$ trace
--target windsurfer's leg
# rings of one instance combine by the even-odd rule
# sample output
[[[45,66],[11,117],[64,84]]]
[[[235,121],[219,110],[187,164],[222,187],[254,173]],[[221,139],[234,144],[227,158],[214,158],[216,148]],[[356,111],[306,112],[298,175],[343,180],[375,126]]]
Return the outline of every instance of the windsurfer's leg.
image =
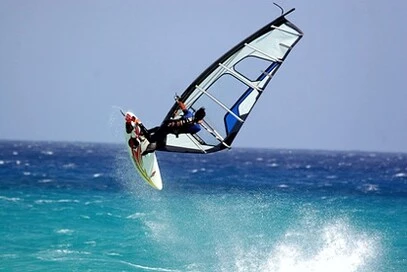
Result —
[[[138,123],[141,132],[140,134],[144,136],[149,142],[150,140],[150,134],[149,130],[147,130],[145,126],[141,123],[139,125]]]
[[[146,149],[142,154],[143,156],[149,153],[151,153],[155,151],[157,146],[158,145],[154,142],[153,142],[149,144]]]
[[[128,142],[128,145],[133,149],[137,148],[139,144],[139,141],[135,138],[130,138]]]

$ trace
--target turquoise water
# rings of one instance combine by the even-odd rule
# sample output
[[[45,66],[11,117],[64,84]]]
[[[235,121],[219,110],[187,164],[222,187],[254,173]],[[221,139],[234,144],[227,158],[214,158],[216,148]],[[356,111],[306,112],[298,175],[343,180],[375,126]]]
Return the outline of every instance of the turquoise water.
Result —
[[[407,154],[239,149],[208,155],[195,155],[158,153],[164,181],[164,191],[156,191],[139,179],[122,145],[70,143],[14,142],[2,141],[0,145],[0,271],[407,271]]]

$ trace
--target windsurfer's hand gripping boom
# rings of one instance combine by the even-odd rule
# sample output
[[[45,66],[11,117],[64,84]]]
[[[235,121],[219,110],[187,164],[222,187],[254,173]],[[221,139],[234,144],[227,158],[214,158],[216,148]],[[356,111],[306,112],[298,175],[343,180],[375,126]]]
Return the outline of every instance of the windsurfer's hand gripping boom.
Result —
[[[177,103],[180,108],[183,112],[187,110],[187,109],[184,103],[180,100],[180,96],[179,96],[176,94],[175,93],[174,99]],[[178,110],[175,110],[173,115],[175,118],[176,113],[177,115]]]

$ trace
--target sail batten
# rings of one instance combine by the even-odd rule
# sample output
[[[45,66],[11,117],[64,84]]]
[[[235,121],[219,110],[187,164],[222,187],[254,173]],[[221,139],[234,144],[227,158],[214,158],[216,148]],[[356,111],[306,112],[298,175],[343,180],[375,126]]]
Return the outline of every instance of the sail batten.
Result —
[[[236,72],[232,69],[226,66],[221,63],[219,63],[219,67],[220,66],[226,70],[229,73],[233,75],[239,80],[243,83],[254,89],[259,90],[257,91],[261,91],[263,90],[254,84],[249,80],[240,74]]]
[[[236,117],[239,121],[243,122],[243,121],[240,117],[236,115],[221,102],[212,95],[205,90],[201,88],[198,86],[196,86],[198,90],[199,90],[210,98],[214,101],[220,106],[227,111]]]
[[[299,37],[303,35],[300,33],[291,32],[291,31],[281,28],[277,26],[272,25],[271,28],[281,31],[285,32],[289,34],[299,36]]]
[[[281,62],[283,61],[279,59],[277,59],[277,58],[270,55],[266,53],[258,48],[257,49],[254,45],[248,44],[247,43],[244,45],[262,54],[266,57],[270,58],[272,61]]]

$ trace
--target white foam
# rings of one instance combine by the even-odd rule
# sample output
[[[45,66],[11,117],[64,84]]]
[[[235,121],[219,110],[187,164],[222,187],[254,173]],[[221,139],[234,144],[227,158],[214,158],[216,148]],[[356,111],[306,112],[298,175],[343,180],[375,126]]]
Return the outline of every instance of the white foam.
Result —
[[[145,213],[141,213],[137,212],[138,213],[135,213],[126,217],[128,219],[136,219],[144,217],[146,215]]]
[[[340,222],[336,222],[333,224],[325,226],[317,239],[320,245],[314,252],[310,253],[308,245],[304,246],[300,241],[302,237],[295,242],[283,242],[276,246],[271,253],[266,263],[261,267],[260,271],[285,271],[300,272],[304,271],[311,272],[322,272],[329,271],[336,272],[349,271],[347,272],[359,271],[365,265],[367,261],[375,259],[376,252],[374,239],[364,234],[356,233],[349,229],[347,225]]]
[[[38,204],[44,204],[61,203],[79,203],[79,200],[62,199],[58,200],[49,200],[39,199],[41,200],[36,200],[35,203]]]
[[[0,200],[3,200],[13,202],[21,201],[21,198],[13,197],[9,198],[11,197],[1,196],[0,195]]]
[[[181,270],[165,269],[167,268],[152,267],[146,266],[130,263],[131,262],[119,261],[122,263],[130,266],[134,268],[145,270],[154,271],[172,272],[177,272]]]
[[[237,248],[228,249],[228,257],[231,253],[235,255],[234,264],[231,264],[227,257],[222,263],[220,271],[257,271],[261,272],[265,271],[282,272],[326,272],[324,271],[341,272],[372,271],[372,266],[380,255],[380,251],[377,237],[372,236],[362,232],[353,230],[348,223],[340,220],[329,223],[319,227],[319,223],[313,222],[314,218],[307,218],[310,222],[287,231],[281,238],[279,242],[275,243],[269,247],[265,244],[261,245],[257,245],[251,248],[243,248],[240,246]],[[218,255],[222,256],[221,251]]]
[[[97,242],[96,244],[96,241],[95,241],[91,240],[93,241],[88,241],[84,242],[84,244],[94,246],[96,246]]]
[[[75,163],[67,163],[69,164],[64,164],[62,167],[66,169],[71,169],[76,167]]]
[[[397,177],[398,178],[403,177],[407,177],[407,173],[398,173],[396,174],[392,177]]]
[[[43,180],[39,180],[38,183],[49,183],[54,181],[51,179],[41,179]]]
[[[366,192],[377,191],[379,190],[378,185],[374,184],[364,184],[363,186],[363,190]]]
[[[3,253],[5,254],[0,254],[0,259],[15,259],[19,256],[17,254],[7,253]]]
[[[41,260],[52,261],[58,261],[65,258],[66,257],[72,255],[91,255],[91,253],[86,251],[77,251],[66,249],[57,249],[55,250],[47,250],[39,252],[37,258]]]
[[[336,179],[339,177],[335,175],[330,175],[325,177],[327,179]]]
[[[109,252],[107,253],[106,254],[106,255],[111,256],[121,256],[121,254],[114,252]]]
[[[54,231],[59,234],[71,234],[75,231],[68,229],[61,229]]]

